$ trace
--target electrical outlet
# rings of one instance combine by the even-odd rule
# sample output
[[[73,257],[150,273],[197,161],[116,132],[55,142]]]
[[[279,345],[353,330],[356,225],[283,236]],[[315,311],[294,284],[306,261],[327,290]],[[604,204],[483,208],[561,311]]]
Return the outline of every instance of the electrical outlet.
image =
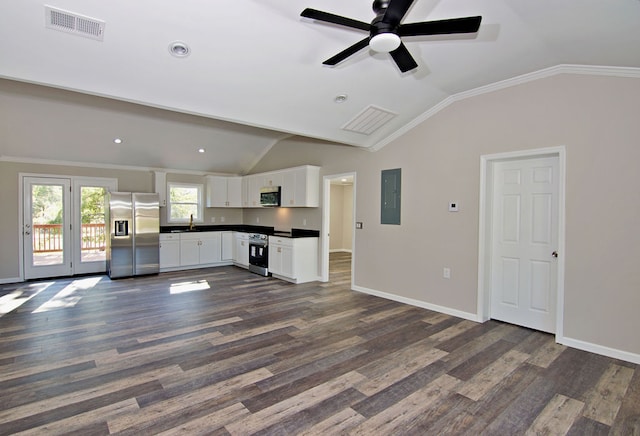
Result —
[[[303,226],[306,226],[307,224],[307,220],[305,219],[303,219]]]
[[[256,223],[259,223],[260,222],[260,218],[258,217],[256,217]]]
[[[225,222],[225,218],[223,215],[220,219],[220,220],[223,224]]]
[[[210,223],[215,223],[216,222],[216,218],[215,217],[211,217],[210,221],[212,222]]]
[[[448,279],[452,278],[451,277],[451,269],[447,267],[443,268],[443,278]]]

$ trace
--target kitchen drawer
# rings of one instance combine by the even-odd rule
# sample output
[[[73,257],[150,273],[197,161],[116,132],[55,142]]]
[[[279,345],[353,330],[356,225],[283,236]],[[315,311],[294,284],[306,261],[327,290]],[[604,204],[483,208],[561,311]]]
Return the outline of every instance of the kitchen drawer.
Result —
[[[269,244],[285,246],[288,247],[292,247],[294,244],[294,240],[291,238],[273,236],[269,236]]]
[[[178,234],[165,233],[161,233],[159,236],[159,240],[162,241],[172,241],[170,240],[179,241],[180,239],[180,235]]]
[[[208,232],[187,232],[183,233],[180,233],[180,237],[182,241],[189,240],[199,240],[207,237]]]

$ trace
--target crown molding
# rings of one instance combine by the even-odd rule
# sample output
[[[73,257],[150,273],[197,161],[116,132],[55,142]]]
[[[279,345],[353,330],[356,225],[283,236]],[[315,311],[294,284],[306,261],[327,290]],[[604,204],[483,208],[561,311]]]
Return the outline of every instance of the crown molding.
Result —
[[[562,64],[518,76],[466,91],[451,95],[417,117],[400,129],[367,149],[370,151],[377,151],[403,135],[450,105],[455,102],[519,85],[546,78],[562,74],[569,74],[599,76],[634,78],[640,78],[640,68],[630,67],[595,66],[585,65],[580,65]]]

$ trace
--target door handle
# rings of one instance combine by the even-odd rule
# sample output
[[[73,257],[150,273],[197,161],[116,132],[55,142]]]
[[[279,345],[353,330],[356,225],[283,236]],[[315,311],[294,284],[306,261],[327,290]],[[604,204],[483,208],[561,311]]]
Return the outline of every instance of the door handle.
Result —
[[[552,257],[556,258],[558,257],[558,253],[557,251],[553,251],[552,253]]]

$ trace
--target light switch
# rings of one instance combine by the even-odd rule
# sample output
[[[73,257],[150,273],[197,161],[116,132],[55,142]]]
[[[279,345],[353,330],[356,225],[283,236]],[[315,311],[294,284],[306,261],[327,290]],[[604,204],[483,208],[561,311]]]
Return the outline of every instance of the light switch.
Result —
[[[452,212],[457,212],[459,209],[459,204],[456,202],[450,202],[449,205],[449,211]]]
[[[361,222],[356,222],[355,224],[355,228],[358,229],[362,229],[363,227],[363,223]]]

